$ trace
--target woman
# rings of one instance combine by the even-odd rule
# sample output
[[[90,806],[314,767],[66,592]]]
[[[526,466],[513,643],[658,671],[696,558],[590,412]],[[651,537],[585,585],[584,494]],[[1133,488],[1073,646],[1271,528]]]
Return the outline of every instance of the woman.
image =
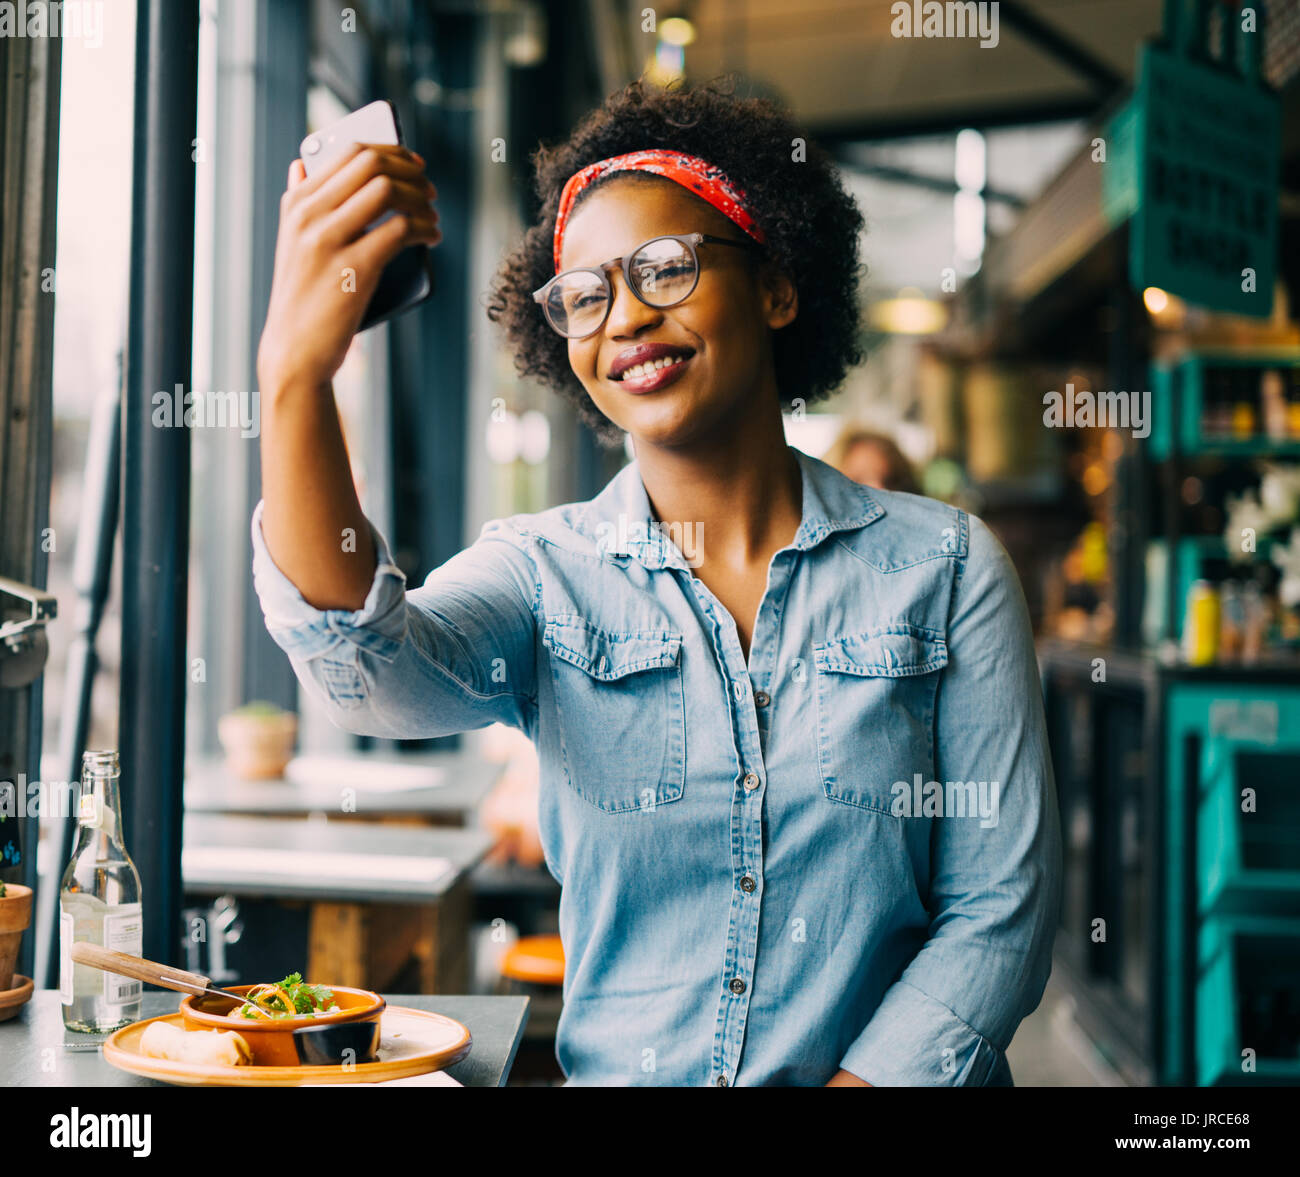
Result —
[[[354,495],[330,384],[383,264],[405,245],[441,239],[421,158],[398,148],[359,149],[331,175],[306,181],[295,162],[284,199],[271,302],[260,350],[264,500],[253,515],[254,571],[269,630],[341,727],[381,737],[434,737],[503,721],[536,742],[542,769],[540,825],[547,866],[563,887],[559,919],[567,963],[556,1055],[571,1084],[762,1085],[1009,1084],[1004,1048],[1046,984],[1059,898],[1059,838],[1034,655],[1022,594],[1007,557],[981,521],[934,501],[866,489],[784,443],[781,407],[826,395],[856,359],[858,212],[826,159],[772,105],[707,88],[662,93],[634,84],[586,118],[566,143],[536,155],[541,215],[499,272],[488,313],[505,328],[521,371],[564,388],[605,438],[630,434],[636,456],[594,500],[489,522],[471,545],[410,591]],[[338,293],[343,269],[357,273],[356,294]],[[400,215],[364,231],[386,209]]]
[[[853,480],[866,486],[917,494],[921,490],[910,463],[895,441],[888,435],[856,425],[848,424],[843,427],[822,460]]]

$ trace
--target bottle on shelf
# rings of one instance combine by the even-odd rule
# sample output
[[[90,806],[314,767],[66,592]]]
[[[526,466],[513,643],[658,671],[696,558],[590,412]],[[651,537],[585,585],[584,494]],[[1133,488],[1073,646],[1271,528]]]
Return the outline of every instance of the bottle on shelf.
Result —
[[[1223,584],[1220,594],[1220,630],[1218,642],[1218,657],[1221,662],[1236,662],[1241,659],[1244,638],[1245,622],[1244,601],[1241,590],[1236,582],[1229,580]]]
[[[1205,376],[1207,403],[1206,421],[1203,430],[1207,437],[1216,440],[1224,440],[1234,437],[1234,407],[1236,401],[1233,370],[1221,367],[1207,369]]]
[[[65,1027],[73,1031],[104,1033],[140,1019],[141,982],[72,962],[70,953],[73,942],[87,942],[135,955],[142,955],[143,928],[140,878],[122,840],[120,812],[120,772],[117,751],[95,750],[84,752],[78,807],[78,840],[60,884],[60,989]]]
[[[1253,439],[1258,431],[1258,413],[1257,408],[1259,392],[1258,374],[1256,369],[1244,366],[1230,370],[1229,381],[1231,390],[1230,409],[1230,435],[1235,440],[1241,441]]]
[[[1264,432],[1271,442],[1285,442],[1288,438],[1288,417],[1286,393],[1286,384],[1283,371],[1273,368],[1264,371],[1261,376],[1261,397]]]
[[[1184,658],[1189,665],[1196,666],[1212,665],[1217,660],[1220,631],[1220,599],[1218,591],[1210,581],[1202,579],[1194,582],[1188,592],[1183,630]]]
[[[1269,607],[1261,586],[1257,580],[1247,580],[1242,591],[1242,613],[1243,619],[1241,656],[1243,663],[1252,664],[1258,662],[1264,650],[1269,622]]]

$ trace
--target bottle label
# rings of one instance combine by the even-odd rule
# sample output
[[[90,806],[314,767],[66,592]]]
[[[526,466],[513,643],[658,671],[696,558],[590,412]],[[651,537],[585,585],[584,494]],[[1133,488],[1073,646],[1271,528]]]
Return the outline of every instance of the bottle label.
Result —
[[[67,1006],[73,1004],[73,964],[70,954],[71,945],[74,941],[75,929],[75,919],[72,912],[62,910],[60,914],[60,980],[59,985],[61,1004]]]
[[[142,909],[137,903],[104,917],[104,944],[106,948],[137,956],[142,955]],[[104,976],[104,1000],[111,1005],[124,1005],[141,999],[142,985],[140,981],[106,972]]]

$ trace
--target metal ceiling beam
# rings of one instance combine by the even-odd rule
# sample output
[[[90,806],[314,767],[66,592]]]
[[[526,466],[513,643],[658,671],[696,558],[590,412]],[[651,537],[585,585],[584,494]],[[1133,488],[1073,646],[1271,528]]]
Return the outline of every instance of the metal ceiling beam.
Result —
[[[961,189],[954,179],[926,175],[902,168],[856,159],[849,153],[842,152],[836,156],[837,161],[844,169],[866,177],[913,186],[946,195],[954,195]],[[1018,209],[1025,207],[1025,198],[1014,194],[991,189],[985,189],[979,193],[984,200],[1006,204]]]
[[[1096,96],[1059,98],[1033,104],[1021,102],[972,109],[968,106],[918,114],[861,119],[852,122],[809,126],[809,135],[828,149],[843,143],[880,141],[951,133],[967,128],[982,130],[1087,119],[1096,115],[1101,106]]]
[[[1000,7],[1000,19],[1022,37],[1080,77],[1101,94],[1108,95],[1127,85],[1127,79],[1091,52],[1066,36],[1039,16],[1020,0],[1002,0]]]

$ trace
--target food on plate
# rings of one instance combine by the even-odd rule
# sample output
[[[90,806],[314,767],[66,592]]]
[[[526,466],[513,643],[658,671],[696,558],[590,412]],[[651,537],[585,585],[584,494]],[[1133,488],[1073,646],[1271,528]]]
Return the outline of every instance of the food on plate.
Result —
[[[140,1052],[143,1056],[201,1065],[219,1065],[238,1066],[251,1064],[252,1056],[248,1043],[236,1031],[187,1031],[163,1021],[156,1021],[149,1025],[140,1038]]]
[[[256,985],[245,994],[245,1003],[236,1013],[246,1018],[257,1019],[288,1018],[298,1016],[316,1016],[321,1014],[340,1012],[334,1000],[333,991],[324,986],[306,984],[300,973],[292,973],[277,983]]]

